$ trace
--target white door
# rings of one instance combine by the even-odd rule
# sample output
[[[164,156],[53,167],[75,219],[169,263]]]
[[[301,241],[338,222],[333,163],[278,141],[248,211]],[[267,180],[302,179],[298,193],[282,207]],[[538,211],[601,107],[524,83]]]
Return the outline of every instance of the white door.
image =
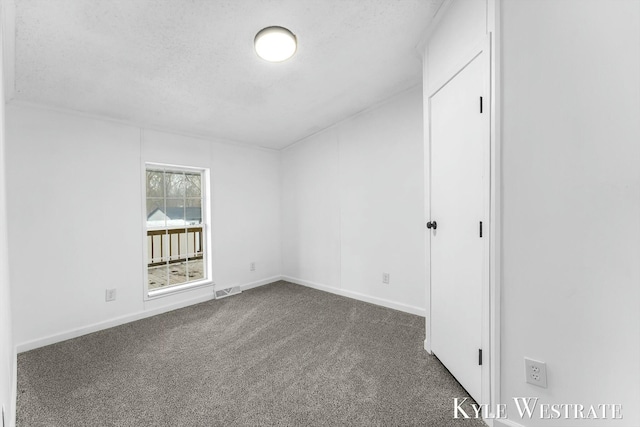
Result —
[[[450,80],[430,97],[430,174],[431,258],[430,262],[431,282],[431,347],[432,351],[476,401],[480,403],[482,370],[479,359],[482,340],[483,292],[483,276],[487,271],[485,267],[485,244],[488,240],[488,219],[485,215],[489,192],[489,169],[490,127],[487,84],[489,77],[488,54],[483,52],[478,55]],[[480,234],[481,221],[483,229],[482,238]]]

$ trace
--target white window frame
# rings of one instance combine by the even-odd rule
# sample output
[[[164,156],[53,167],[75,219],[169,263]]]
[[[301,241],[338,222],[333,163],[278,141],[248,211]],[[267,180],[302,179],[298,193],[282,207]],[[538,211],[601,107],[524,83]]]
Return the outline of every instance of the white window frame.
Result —
[[[150,162],[144,162],[142,166],[141,180],[142,184],[142,225],[143,257],[142,261],[143,277],[144,300],[150,300],[203,287],[213,287],[212,262],[212,256],[211,252],[212,244],[210,218],[211,195],[210,190],[210,172],[209,168]],[[147,214],[147,173],[148,169],[159,169],[169,172],[197,172],[201,174],[202,210],[203,255],[204,275],[203,279],[158,289],[149,290],[148,265]]]

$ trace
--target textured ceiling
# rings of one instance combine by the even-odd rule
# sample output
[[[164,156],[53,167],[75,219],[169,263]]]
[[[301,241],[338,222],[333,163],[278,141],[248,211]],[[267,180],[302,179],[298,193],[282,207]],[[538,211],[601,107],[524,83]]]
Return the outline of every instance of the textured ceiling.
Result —
[[[16,0],[15,99],[96,114],[148,126],[231,140],[279,149],[420,82],[422,66],[414,48],[443,0],[53,0]],[[253,38],[261,28],[273,25],[285,26],[298,36],[299,50],[291,60],[276,65],[262,60],[253,51]]]

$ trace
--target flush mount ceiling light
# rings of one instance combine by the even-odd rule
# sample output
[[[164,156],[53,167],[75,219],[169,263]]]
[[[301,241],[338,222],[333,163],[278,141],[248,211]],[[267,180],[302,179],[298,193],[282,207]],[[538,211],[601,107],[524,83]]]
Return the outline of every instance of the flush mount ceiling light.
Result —
[[[296,37],[292,32],[285,28],[277,26],[272,26],[263,29],[257,33],[254,40],[254,44],[256,52],[261,58],[271,62],[281,62],[286,60],[293,56],[297,49],[297,41]]]

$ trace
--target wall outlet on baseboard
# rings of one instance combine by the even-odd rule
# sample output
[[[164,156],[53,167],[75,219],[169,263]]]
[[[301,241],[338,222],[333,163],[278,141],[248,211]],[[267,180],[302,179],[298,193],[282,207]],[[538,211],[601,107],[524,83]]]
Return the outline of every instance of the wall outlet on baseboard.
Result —
[[[547,363],[531,359],[525,357],[525,368],[526,382],[543,388],[547,388],[547,379],[546,364]]]
[[[106,289],[105,294],[105,300],[106,302],[115,301],[116,297],[116,289],[114,288],[112,289]]]
[[[382,283],[385,284],[389,284],[390,282],[390,274],[388,273],[382,273]]]
[[[255,262],[251,262],[249,267],[250,271],[256,271],[256,264]]]

